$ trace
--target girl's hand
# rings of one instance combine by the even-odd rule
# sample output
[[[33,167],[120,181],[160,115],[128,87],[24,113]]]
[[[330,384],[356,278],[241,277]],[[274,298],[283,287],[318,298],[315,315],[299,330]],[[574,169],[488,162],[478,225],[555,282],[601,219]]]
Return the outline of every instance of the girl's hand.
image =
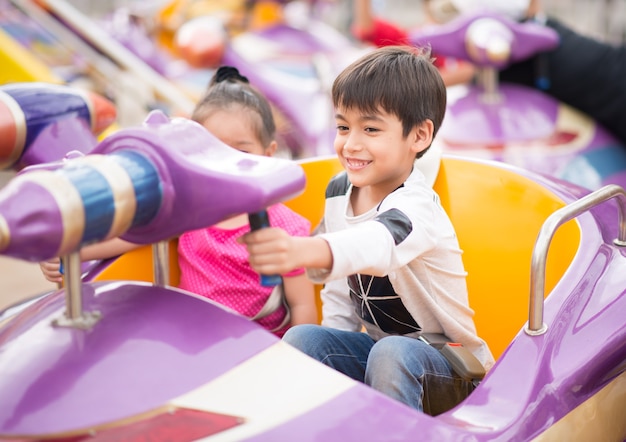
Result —
[[[52,258],[52,259],[45,261],[40,262],[40,267],[43,274],[46,279],[51,282],[56,283],[62,283],[63,280],[62,275],[60,272],[60,258]]]

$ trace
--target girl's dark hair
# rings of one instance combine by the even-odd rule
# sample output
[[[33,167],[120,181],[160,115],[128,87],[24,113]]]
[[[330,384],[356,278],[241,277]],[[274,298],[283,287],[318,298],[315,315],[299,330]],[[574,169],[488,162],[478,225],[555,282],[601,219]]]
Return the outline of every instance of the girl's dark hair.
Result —
[[[271,107],[266,98],[250,85],[248,79],[239,72],[237,68],[222,65],[214,74],[203,97],[199,100],[190,118],[202,125],[214,110],[226,109],[233,106],[241,106],[254,112],[260,117],[256,129],[256,133],[263,146],[268,146],[275,138],[276,127]]]
[[[446,106],[446,89],[440,74],[432,62],[429,49],[420,49],[402,46],[387,46],[372,51],[350,65],[335,79],[332,89],[332,98],[335,107],[354,108],[369,113],[375,113],[380,107],[386,112],[397,116],[402,123],[404,137],[408,136],[413,127],[427,120],[431,120],[434,126],[433,139],[440,127],[444,117]],[[427,149],[417,154],[419,159]]]

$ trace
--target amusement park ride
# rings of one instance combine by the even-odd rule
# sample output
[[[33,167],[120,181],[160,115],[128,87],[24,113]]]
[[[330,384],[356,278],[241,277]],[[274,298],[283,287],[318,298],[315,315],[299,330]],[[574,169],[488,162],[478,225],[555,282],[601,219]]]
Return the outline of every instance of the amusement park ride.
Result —
[[[466,269],[469,294],[479,335],[488,343],[497,361],[472,394],[454,409],[436,416],[421,414],[304,356],[255,323],[200,296],[177,289],[178,269],[170,239],[183,231],[212,225],[234,214],[258,212],[280,200],[310,219],[314,227],[322,216],[326,182],[341,169],[335,157],[317,155],[295,161],[247,155],[229,148],[194,122],[155,110],[139,125],[102,133],[113,120],[114,107],[102,97],[87,98],[72,87],[47,83],[17,83],[0,86],[0,166],[20,171],[0,192],[0,254],[34,262],[61,255],[65,264],[65,286],[0,314],[0,440],[208,440],[212,441],[341,440],[626,440],[626,374],[626,192],[619,181],[587,161],[596,177],[587,188],[542,168],[539,172],[487,158],[461,156],[460,146],[489,145],[484,151],[502,156],[524,145],[538,155],[542,140],[566,140],[571,149],[550,147],[566,170],[586,153],[571,146],[618,147],[601,129],[563,123],[573,114],[561,105],[503,85],[498,111],[467,111],[484,105],[482,95],[467,88],[450,102],[449,119],[426,167],[457,232]],[[458,141],[453,125],[486,120],[484,114],[513,112],[509,98],[524,96],[543,109],[531,138],[516,138],[520,131],[506,132],[507,140],[493,141],[505,122],[476,125],[475,138],[489,130],[490,140]],[[142,249],[102,262],[84,272],[78,254],[81,246],[116,236],[147,245]],[[489,27],[510,39],[529,28],[504,31],[492,21]],[[470,25],[446,29],[458,36]],[[551,136],[550,121],[556,121],[557,136]]]
[[[435,172],[434,187],[455,224],[468,272],[468,288],[479,334],[488,342],[498,360],[472,394],[454,409],[434,417],[419,413],[300,354],[255,323],[195,294],[176,289],[175,271],[160,245],[179,233],[215,223],[235,213],[257,212],[281,200],[318,222],[322,208],[324,184],[340,169],[335,158],[321,157],[298,161],[252,156],[228,148],[194,122],[154,111],[140,127],[122,129],[105,137],[86,153],[24,169],[0,192],[0,253],[34,262],[61,254],[66,264],[65,286],[1,317],[0,338],[0,438],[11,440],[136,440],[149,436],[154,440],[356,440],[584,440],[590,437],[619,441],[626,437],[626,424],[621,418],[626,402],[626,330],[622,313],[626,307],[626,191],[613,184],[592,192],[573,184],[498,162],[443,155]],[[81,280],[80,246],[115,236],[155,246],[153,283],[112,276]],[[21,157],[50,143],[71,145],[71,132],[34,129],[28,125]],[[124,255],[111,263],[133,273],[147,266]]]
[[[413,32],[409,39],[417,46],[430,46],[437,54],[469,61],[478,68],[477,82],[448,87],[448,106],[445,119],[437,138],[446,152],[501,161],[570,181],[590,189],[596,189],[607,184],[626,186],[626,147],[589,116],[557,100],[545,92],[551,80],[545,73],[537,72],[537,89],[498,81],[498,70],[554,48],[559,44],[558,34],[552,29],[534,22],[518,23],[501,16],[484,13],[467,17],[463,16],[443,25]]]

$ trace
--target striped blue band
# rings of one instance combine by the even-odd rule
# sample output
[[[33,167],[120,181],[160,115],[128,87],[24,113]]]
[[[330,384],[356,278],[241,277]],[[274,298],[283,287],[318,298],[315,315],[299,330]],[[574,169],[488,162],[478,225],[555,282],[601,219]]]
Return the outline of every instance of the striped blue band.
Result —
[[[132,222],[132,227],[141,226],[150,222],[156,215],[160,208],[162,200],[162,188],[159,173],[151,161],[139,152],[128,150],[121,150],[109,155],[126,170],[133,184],[136,197],[137,206],[135,215]]]
[[[78,162],[74,165],[69,164],[62,169],[64,175],[77,191],[80,196],[84,207],[85,219],[83,235],[79,244],[84,245],[105,239],[111,231],[116,215],[115,211],[120,209],[116,207],[115,188],[98,169],[85,162]],[[132,183],[136,204],[134,216],[130,227],[140,226],[149,223],[157,214],[161,204],[162,195],[159,175],[152,162],[140,153],[128,150],[107,155],[124,170]]]

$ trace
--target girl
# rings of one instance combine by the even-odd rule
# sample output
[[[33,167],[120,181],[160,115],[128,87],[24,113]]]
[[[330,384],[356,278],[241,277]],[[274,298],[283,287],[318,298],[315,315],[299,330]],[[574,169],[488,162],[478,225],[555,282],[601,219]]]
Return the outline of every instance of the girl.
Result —
[[[178,250],[181,278],[179,288],[204,296],[256,321],[264,327],[281,337],[292,324],[317,323],[317,312],[313,285],[307,278],[302,268],[283,275],[283,285],[277,288],[285,292],[273,295],[283,297],[283,301],[275,309],[265,305],[273,292],[271,287],[264,287],[259,284],[259,275],[250,267],[245,247],[236,242],[236,238],[250,230],[247,214],[242,214],[208,228],[184,233],[179,237]],[[223,142],[231,147],[250,154],[272,156],[276,150],[275,125],[270,105],[260,93],[250,86],[248,80],[234,67],[219,67],[210,83],[207,92],[197,105],[191,119],[201,124]],[[310,222],[280,203],[267,209],[272,225],[280,227],[298,236],[309,236]],[[83,248],[81,252],[81,260],[102,259],[122,254],[140,246],[116,238],[108,241]],[[52,282],[61,282],[60,260],[56,258],[39,264],[45,277]]]

